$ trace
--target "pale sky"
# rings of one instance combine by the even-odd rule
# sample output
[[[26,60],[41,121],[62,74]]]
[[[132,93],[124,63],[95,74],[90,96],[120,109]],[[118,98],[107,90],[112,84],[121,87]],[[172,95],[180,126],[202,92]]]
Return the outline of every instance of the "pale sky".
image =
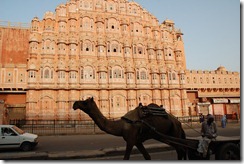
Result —
[[[185,47],[186,65],[188,70],[215,70],[220,66],[224,66],[229,71],[235,71],[240,72],[241,57],[240,46],[240,0],[134,0],[152,14],[162,23],[166,19],[174,20],[175,27],[180,29],[184,33],[183,38]],[[0,21],[21,22],[26,23],[30,23],[32,19],[36,16],[42,19],[46,11],[55,11],[56,6],[62,3],[66,3],[67,0],[0,0]]]

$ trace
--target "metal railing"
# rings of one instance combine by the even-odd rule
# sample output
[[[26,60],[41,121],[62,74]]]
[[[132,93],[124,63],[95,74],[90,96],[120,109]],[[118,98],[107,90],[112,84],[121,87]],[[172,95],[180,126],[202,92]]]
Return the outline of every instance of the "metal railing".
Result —
[[[75,120],[10,120],[10,124],[15,125],[19,127],[23,130],[27,132],[34,133],[40,135],[58,135],[77,134],[92,134],[103,133],[92,120],[81,120],[83,121]]]
[[[41,135],[62,135],[81,134],[97,134],[104,133],[104,132],[100,130],[98,126],[95,124],[93,120],[10,120],[9,124],[15,125],[27,132],[36,134]],[[192,126],[192,127],[197,123],[200,128],[199,117],[200,116],[185,116],[183,117],[177,117],[177,118],[183,125]],[[215,115],[215,121],[219,124],[220,124],[222,116],[223,115]],[[239,120],[228,119],[229,122],[238,122]]]

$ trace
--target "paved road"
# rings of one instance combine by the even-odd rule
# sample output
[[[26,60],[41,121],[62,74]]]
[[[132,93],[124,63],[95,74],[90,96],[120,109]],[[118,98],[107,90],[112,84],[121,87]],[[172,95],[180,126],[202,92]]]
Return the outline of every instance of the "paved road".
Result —
[[[122,137],[117,137],[112,135],[106,134],[101,134],[97,135],[82,135],[60,136],[40,136],[40,143],[38,147],[37,151],[67,151],[92,150],[96,150],[113,147],[118,147],[125,146],[125,142]],[[240,136],[240,126],[230,126],[224,129],[222,128],[218,128],[219,132],[219,135],[226,136]],[[200,129],[198,128],[193,130],[191,129],[185,129],[186,134],[188,137],[192,137],[199,136]],[[145,142],[145,145],[150,144],[155,144],[160,142],[153,140],[149,140]]]
[[[173,161],[177,160],[177,155],[175,151],[174,150],[170,150],[170,151],[157,152],[151,153],[150,152],[151,160],[158,161],[162,160],[167,161]],[[111,161],[116,160],[116,161],[121,160],[123,159],[123,155],[116,155],[118,156],[113,156],[99,157],[84,159],[77,159],[74,161],[78,160],[87,161],[100,161],[107,160]],[[130,160],[134,161],[143,160],[144,160],[143,156],[140,154],[133,154],[130,156]]]
[[[39,144],[35,150],[33,151],[42,152],[57,152],[70,151],[91,150],[99,150],[107,148],[118,147],[123,147],[125,146],[125,142],[122,137],[119,137],[107,134],[99,134],[95,135],[74,135],[52,136],[39,136]],[[219,127],[218,130],[219,135],[226,136],[240,136],[240,125],[234,124],[231,125],[224,129]],[[192,137],[199,136],[200,128],[192,129],[186,128],[188,129],[185,129],[186,134],[188,137]],[[145,145],[150,144],[156,144],[160,142],[153,140],[149,140],[144,143]],[[0,154],[2,151],[6,152],[6,150],[0,150]],[[17,150],[9,150],[12,151],[19,151]]]
[[[83,153],[100,150],[108,149],[113,148],[113,150],[119,149],[119,148],[123,147],[123,151],[121,152],[124,152],[125,142],[122,137],[118,137],[106,134],[101,134],[97,135],[80,135],[52,136],[40,136],[39,140],[40,142],[36,149],[31,152],[36,153],[44,153],[42,152],[49,153],[47,154],[54,153],[52,154],[58,153],[64,156],[66,152],[69,152],[72,156],[73,152],[79,152]],[[241,135],[240,126],[239,124],[233,124],[228,126],[224,129],[219,127],[218,129],[219,131],[219,135],[226,136],[239,136]],[[189,137],[199,136],[199,132],[200,130],[201,129],[197,128],[193,130],[188,128],[189,129],[185,129],[186,135]],[[144,143],[145,147],[152,145],[156,145],[163,144],[159,142],[154,140],[149,140]],[[0,150],[0,155],[15,153],[16,153],[20,154],[18,150]]]
[[[177,154],[176,151],[172,150],[168,150],[170,151],[164,151],[154,152],[150,153],[151,159],[153,161],[171,161],[169,162],[177,161],[179,162],[177,158]],[[75,159],[76,162],[76,160],[89,161],[103,161],[107,160],[111,161],[115,160],[116,161],[123,159],[123,155],[118,155],[116,156],[111,156],[99,157],[83,159]],[[131,161],[135,161],[144,160],[143,156],[140,154],[131,154],[130,159]],[[210,158],[210,160],[215,160],[215,155],[211,155]]]

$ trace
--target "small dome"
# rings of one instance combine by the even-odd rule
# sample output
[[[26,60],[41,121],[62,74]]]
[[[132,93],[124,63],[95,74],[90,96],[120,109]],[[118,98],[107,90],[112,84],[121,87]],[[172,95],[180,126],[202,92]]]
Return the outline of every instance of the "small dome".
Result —
[[[226,71],[226,68],[222,66],[221,66],[217,68],[217,71]]]
[[[38,17],[35,17],[32,19],[32,23],[33,21],[37,21],[38,23],[39,19]]]
[[[53,12],[49,11],[48,11],[46,12],[45,12],[44,16],[44,20],[48,19],[55,20],[55,16]]]

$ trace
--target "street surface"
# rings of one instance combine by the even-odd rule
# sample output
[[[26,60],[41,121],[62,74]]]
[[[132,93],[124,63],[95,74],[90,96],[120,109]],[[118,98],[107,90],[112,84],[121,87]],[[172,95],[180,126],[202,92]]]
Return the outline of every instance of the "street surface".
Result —
[[[168,151],[156,152],[151,153],[150,152],[151,160],[156,161],[173,161],[177,160],[177,156],[176,151],[172,150]],[[110,160],[117,160],[115,161],[121,160],[123,159],[123,155],[117,155],[119,156],[114,156],[100,157],[84,159],[80,159],[86,161],[95,161],[99,160],[97,161]],[[143,160],[144,160],[143,156],[140,154],[133,154],[130,156],[130,160],[134,161]],[[210,160],[215,160],[215,156],[213,155],[211,155],[210,158]]]
[[[122,137],[117,137],[112,135],[106,134],[100,134],[96,135],[74,135],[52,136],[39,136],[39,145],[32,152],[61,152],[72,151],[77,152],[75,151],[96,150],[100,150],[104,149],[111,148],[125,147],[125,142]],[[238,124],[231,124],[224,128],[218,127],[218,134],[221,136],[241,136],[240,125]],[[159,152],[149,152],[153,160],[176,160],[176,155],[175,151]],[[185,130],[187,137],[196,137],[200,136],[200,128],[192,129],[187,128]],[[120,160],[124,157],[120,155],[121,156],[115,156],[87,159],[90,160]],[[143,160],[142,154],[136,154],[131,156],[131,160]],[[149,140],[144,143],[144,145],[157,144],[161,142],[153,140]],[[19,150],[0,150],[0,153],[8,153],[19,152]],[[84,158],[80,160],[85,160]]]
[[[157,152],[150,153],[151,159],[151,160],[156,161],[175,161],[177,160],[177,156],[176,151],[172,150],[171,151],[167,151]],[[123,159],[123,155],[120,155],[116,156],[100,157],[95,158],[81,159],[83,161],[96,161],[111,160],[117,160],[115,161],[121,160]],[[143,160],[144,160],[143,156],[140,154],[133,154],[130,156],[130,160],[134,161]],[[215,160],[215,156],[213,155],[211,155],[210,158],[210,160]]]
[[[157,160],[155,161],[163,160],[167,160],[172,161],[177,160],[177,155],[175,151],[173,150],[171,151],[166,151],[150,153],[152,160]],[[123,159],[123,155],[120,155],[116,156],[100,157],[85,159],[80,159],[82,160],[93,161],[100,160],[98,161],[109,160],[117,160],[115,161],[121,160]],[[133,154],[130,156],[130,160],[134,160],[135,161],[140,160],[144,160],[143,156],[140,154]]]
[[[82,135],[60,136],[40,136],[40,143],[37,148],[36,151],[70,151],[89,150],[98,150],[106,148],[115,147],[123,147],[125,146],[125,142],[122,137],[119,137],[107,134],[100,134],[96,135]],[[240,136],[240,127],[238,126],[230,126],[224,129],[219,127],[218,130],[218,134],[222,136]],[[197,131],[190,129],[186,129],[185,132],[188,137],[195,137],[199,136],[200,129],[196,129]],[[145,144],[151,144],[160,143],[157,141],[153,140],[149,140],[144,143]]]
[[[171,151],[153,152],[149,152],[151,156],[151,159],[157,161],[163,160],[166,161],[172,161],[177,160],[177,156],[176,151],[172,150]],[[228,137],[235,136],[239,136],[241,135],[240,126],[234,126],[234,125],[223,129],[219,127],[218,130],[218,134],[221,136],[230,136]],[[83,160],[94,161],[99,160],[103,161],[104,160],[121,160],[123,159],[123,155],[119,155],[115,156],[101,157],[85,159],[80,159]],[[190,129],[186,129],[185,131],[188,137],[200,136],[199,135],[197,131]],[[134,160],[136,161],[140,160],[144,160],[142,154],[131,154],[130,160]],[[215,160],[215,155],[211,155],[210,158],[210,160]],[[200,129],[195,129],[198,131],[200,131]],[[157,142],[156,140],[155,142]]]

